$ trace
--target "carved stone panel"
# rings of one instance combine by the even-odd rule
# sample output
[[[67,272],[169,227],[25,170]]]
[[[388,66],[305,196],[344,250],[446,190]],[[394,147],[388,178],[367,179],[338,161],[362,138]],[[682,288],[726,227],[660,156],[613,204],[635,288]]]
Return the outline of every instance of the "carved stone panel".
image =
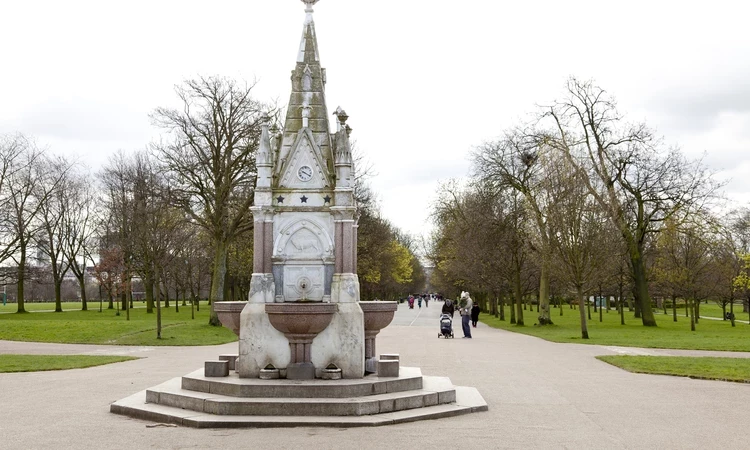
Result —
[[[285,266],[283,278],[284,280],[284,301],[322,301],[324,293],[324,265],[317,266]]]

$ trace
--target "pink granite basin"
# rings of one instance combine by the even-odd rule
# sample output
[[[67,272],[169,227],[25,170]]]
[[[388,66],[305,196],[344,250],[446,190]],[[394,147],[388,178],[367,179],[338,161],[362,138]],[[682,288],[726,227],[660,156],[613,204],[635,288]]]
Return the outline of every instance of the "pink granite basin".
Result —
[[[389,325],[393,319],[398,306],[397,302],[373,301],[364,301],[359,303],[364,315],[365,331],[374,331],[376,334],[382,329]]]
[[[272,326],[289,337],[289,335],[312,335],[311,339],[327,327],[337,309],[337,305],[332,303],[314,303],[289,302],[285,303],[272,303],[266,304],[265,309]]]
[[[237,302],[216,302],[213,304],[214,308],[222,325],[230,329],[238,336],[240,332],[240,314],[248,302],[243,301]]]

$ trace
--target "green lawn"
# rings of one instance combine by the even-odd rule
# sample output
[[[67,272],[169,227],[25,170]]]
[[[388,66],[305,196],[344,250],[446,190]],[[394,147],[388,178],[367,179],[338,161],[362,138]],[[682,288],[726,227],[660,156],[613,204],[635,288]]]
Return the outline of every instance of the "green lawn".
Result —
[[[84,368],[138,359],[138,358],[126,356],[103,356],[81,355],[14,355],[4,354],[0,356],[0,373],[45,371]]]
[[[26,311],[54,311],[55,307],[55,302],[33,303],[25,302],[24,306]],[[62,302],[62,307],[64,311],[77,311],[81,310],[81,302]],[[17,310],[17,303],[8,303],[5,305],[0,304],[0,313],[15,313]],[[99,306],[99,301],[94,302],[88,301],[88,310],[98,310]],[[142,306],[142,302],[135,302],[136,307]],[[107,309],[107,303],[106,300],[103,304],[103,309]]]
[[[631,372],[640,373],[683,376],[694,378],[740,382],[750,382],[750,359],[738,358],[694,357],[630,356],[613,355],[611,356],[599,356],[598,359]]]
[[[490,326],[535,336],[554,342],[626,346],[637,347],[732,351],[750,351],[750,324],[736,322],[736,327],[732,327],[729,321],[703,319],[699,321],[695,332],[691,332],[689,318],[684,318],[684,310],[678,312],[678,322],[672,322],[671,310],[667,316],[660,314],[656,315],[657,327],[644,327],[639,319],[634,318],[632,312],[625,312],[626,325],[620,325],[620,318],[616,311],[603,312],[603,322],[599,323],[599,314],[592,311],[592,320],[588,321],[589,340],[581,339],[579,316],[578,310],[563,306],[563,316],[559,316],[559,308],[551,308],[551,318],[555,325],[545,327],[533,326],[537,317],[536,311],[524,311],[525,326],[521,327],[509,324],[510,314],[506,306],[506,321],[501,321],[487,314],[480,315],[480,320]],[[719,318],[721,309],[715,304],[703,304],[701,308],[701,314],[708,313]],[[742,319],[740,306],[735,313],[738,319]]]
[[[176,346],[207,345],[219,344],[235,341],[236,337],[232,331],[222,327],[208,326],[209,305],[203,304],[200,312],[195,312],[195,319],[191,319],[191,308],[180,306],[180,313],[175,313],[173,302],[171,309],[162,308],[162,339],[156,339],[156,313],[148,314],[140,301],[135,303],[136,308],[130,310],[130,320],[126,321],[124,311],[117,317],[115,310],[104,309],[100,314],[92,302],[88,311],[80,311],[80,303],[64,304],[62,313],[42,312],[0,314],[0,339],[6,340],[43,342],[127,345]],[[36,311],[53,308],[54,304],[27,303],[27,310]],[[15,311],[16,305],[8,305],[3,309]]]

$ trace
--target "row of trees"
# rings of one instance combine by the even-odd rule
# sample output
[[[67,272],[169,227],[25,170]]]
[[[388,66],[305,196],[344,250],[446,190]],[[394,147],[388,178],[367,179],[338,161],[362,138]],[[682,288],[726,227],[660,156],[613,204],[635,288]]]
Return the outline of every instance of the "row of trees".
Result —
[[[483,144],[474,151],[471,179],[463,187],[454,182],[444,184],[433,213],[436,230],[428,253],[436,267],[434,283],[447,292],[473,290],[483,297],[511,299],[511,321],[524,325],[522,299],[532,295],[539,303],[538,325],[552,324],[550,305],[551,291],[572,294],[580,305],[583,338],[588,336],[583,306],[586,298],[593,293],[615,296],[621,306],[625,298],[632,296],[635,313],[645,326],[656,326],[651,296],[686,300],[697,309],[701,299],[711,298],[731,305],[738,294],[743,254],[749,252],[748,210],[735,211],[725,216],[715,212],[719,185],[700,160],[688,160],[676,149],[666,147],[645,124],[626,123],[611,96],[591,83],[570,79],[563,99],[539,108],[531,122],[506,130],[500,139]]]
[[[160,323],[160,298],[197,298],[210,282],[209,300],[247,299],[252,268],[252,202],[256,178],[255,157],[263,121],[274,115],[274,107],[257,102],[251,95],[253,86],[218,77],[190,80],[175,89],[182,103],[182,109],[156,108],[150,119],[164,131],[163,140],[142,151],[116,153],[95,176],[79,164],[40,149],[31,139],[21,135],[0,136],[0,240],[0,264],[16,266],[11,282],[17,283],[18,312],[24,312],[24,285],[31,249],[41,252],[55,283],[56,311],[62,311],[60,285],[69,270],[79,280],[82,308],[87,310],[86,268],[94,265],[93,274],[107,297],[118,297],[129,315],[128,295],[133,291],[133,278],[138,277],[143,284],[148,312],[156,311]],[[384,297],[413,290],[425,277],[410,241],[380,216],[374,197],[360,176],[358,194],[360,198],[359,259],[365,296]],[[220,324],[212,310],[211,324]]]

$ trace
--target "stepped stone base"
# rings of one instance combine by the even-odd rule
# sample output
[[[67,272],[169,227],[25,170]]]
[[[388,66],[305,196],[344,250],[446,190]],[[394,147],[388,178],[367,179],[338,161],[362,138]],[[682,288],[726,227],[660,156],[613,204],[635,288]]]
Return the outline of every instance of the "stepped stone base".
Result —
[[[446,417],[488,410],[487,404],[475,388],[453,386],[448,378],[423,376],[418,368],[402,367],[400,376],[384,378],[372,376],[354,380],[312,380],[308,381],[243,379],[234,374],[220,379],[203,376],[203,369],[171,380],[113,403],[110,408],[111,412],[140,419],[200,428],[325,426],[348,427],[375,426]]]

